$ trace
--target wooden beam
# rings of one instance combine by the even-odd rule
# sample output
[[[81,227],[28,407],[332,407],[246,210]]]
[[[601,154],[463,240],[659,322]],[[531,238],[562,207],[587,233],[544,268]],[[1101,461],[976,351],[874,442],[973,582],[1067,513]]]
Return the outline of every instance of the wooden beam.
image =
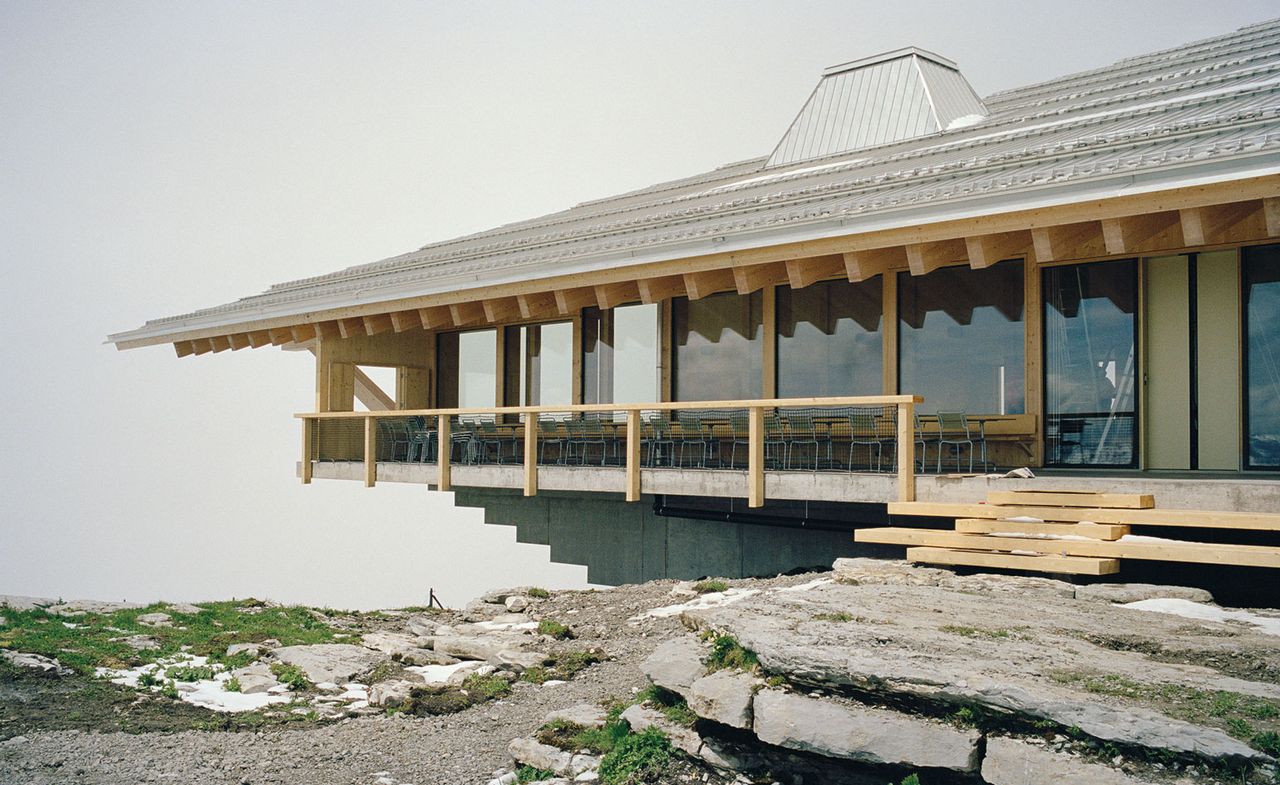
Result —
[[[302,324],[289,328],[294,342],[300,343],[304,343],[315,338],[317,333],[316,328],[310,324]]]
[[[249,335],[242,333],[236,333],[228,336],[232,351],[250,347]]]
[[[630,502],[639,501],[641,496],[641,419],[639,410],[632,409],[627,411],[626,432],[626,440],[625,444],[626,454],[625,501]]]
[[[1037,227],[1030,229],[1037,261],[1044,262],[1062,261],[1104,255],[1105,247],[1100,221],[1086,221],[1077,223],[1043,227]]]
[[[226,336],[212,336],[209,340],[212,351],[215,353],[228,350],[231,348],[229,338]]]
[[[422,323],[418,312],[413,310],[392,312],[389,316],[394,332],[399,333],[412,329],[421,329]]]
[[[683,279],[686,293],[690,300],[696,300],[720,292],[737,289],[732,269],[719,269],[701,272],[683,273]]]
[[[485,314],[483,306],[480,302],[472,301],[453,303],[448,306],[451,316],[452,324],[457,327],[484,322]]]
[[[292,332],[290,328],[285,327],[283,328],[274,328],[267,331],[270,343],[277,346],[286,345],[293,342]]]
[[[397,408],[395,399],[383,390],[376,382],[357,366],[353,366],[354,396],[371,411],[389,411]]]
[[[748,435],[748,507],[755,508],[763,507],[765,500],[764,442],[764,409],[758,406],[749,408]]]
[[[193,354],[198,356],[213,351],[210,341],[207,337],[203,339],[196,339],[191,342]]]
[[[672,275],[654,278],[643,278],[637,281],[641,302],[648,304],[654,304],[670,298],[685,295],[686,291],[683,277],[679,275]]]
[[[898,392],[899,348],[900,323],[898,311],[898,272],[887,272],[881,276],[882,300],[882,394],[891,395]]]
[[[447,415],[437,415],[438,431],[437,465],[438,469],[437,491],[446,492],[452,490],[451,475],[452,443],[451,430],[451,417]]]
[[[523,496],[528,497],[537,496],[537,431],[538,417],[534,414],[526,414],[523,425],[524,445],[524,471]]]
[[[1155,248],[1173,248],[1183,245],[1181,234],[1180,215],[1179,211],[1168,211],[1101,220],[1105,248],[1108,254],[1128,254]],[[1164,234],[1163,243],[1159,238]],[[1176,237],[1168,236],[1175,233]]]
[[[786,260],[785,265],[789,285],[794,289],[803,288],[820,281],[838,278],[846,274],[846,269],[843,255],[827,255],[823,256]]]
[[[359,317],[338,320],[338,324],[341,337],[345,339],[358,335],[363,336],[367,334],[365,328],[363,319]]]
[[[271,342],[268,331],[263,330],[247,332],[249,343],[252,348],[259,348],[270,344]]]
[[[317,331],[322,339],[342,338],[339,324],[335,321],[323,321],[316,323]]]
[[[1070,556],[1032,555],[977,551],[948,548],[922,547],[908,547],[906,551],[907,562],[952,566],[965,566],[1050,573],[1099,576],[1119,573],[1120,561],[1116,559]]]
[[[377,425],[374,417],[365,417],[364,422],[364,453],[365,487],[372,487],[376,484],[377,468]]]
[[[362,317],[366,334],[372,336],[393,330],[393,324],[388,314],[375,314]]]
[[[996,534],[1001,533],[1018,533],[1032,535],[1047,535],[1085,537],[1102,540],[1113,541],[1130,533],[1130,527],[1122,524],[1101,524],[1090,522],[1064,523],[1037,523],[987,519],[961,518],[956,521],[956,530],[965,533]]]
[[[603,309],[610,309],[629,302],[634,302],[640,299],[639,289],[636,282],[622,282],[610,284],[598,285],[594,287],[595,295],[599,307]]]
[[[180,341],[173,344],[176,353],[179,358],[194,354],[194,349],[191,341]]]
[[[500,323],[518,321],[521,317],[519,305],[515,297],[485,299],[482,304],[487,322]]]
[[[1267,197],[1262,199],[1266,230],[1268,237],[1280,237],[1280,197]]]
[[[898,404],[896,413],[897,425],[897,479],[898,501],[903,502],[912,502],[915,498],[914,453],[915,442],[914,430],[914,404]]]
[[[755,265],[731,268],[737,294],[745,295],[771,286],[788,283],[787,269],[785,264],[772,263],[760,265]]]
[[[1280,531],[1280,514],[1201,510],[1172,508],[1136,509],[1074,508],[1036,506],[1002,507],[979,503],[914,502],[909,503],[889,502],[887,512],[892,515],[933,516],[953,519],[964,518],[985,518],[1030,517],[1052,522],[1069,522],[1092,521],[1098,523],[1110,523],[1172,527],[1189,527],[1270,531]]]
[[[847,252],[842,255],[848,279],[855,283],[892,270],[906,268],[908,261],[904,245]]]
[[[968,261],[966,243],[962,238],[937,242],[909,244],[905,246],[909,269],[912,275],[924,275],[934,270],[949,264]]]
[[[1092,507],[1143,509],[1154,508],[1154,498],[1152,494],[1095,492],[1089,491],[1072,491],[1032,490],[1030,491],[989,491],[987,495],[987,503],[991,505],[1009,506],[1026,505],[1064,507]]]
[[[424,329],[429,330],[435,330],[442,327],[447,327],[454,324],[452,310],[449,306],[430,306],[432,307],[422,308],[417,311],[419,318]]]
[[[556,316],[559,312],[554,294],[550,292],[539,292],[535,293],[517,295],[516,299],[521,318],[526,319],[549,318]]]
[[[1204,224],[1204,216],[1202,208],[1193,207],[1179,210],[1179,218],[1183,239],[1183,244],[1188,247],[1205,245],[1207,234]]]
[[[301,483],[311,485],[313,473],[312,457],[313,449],[313,433],[318,425],[318,420],[304,418],[301,422],[302,428]]]
[[[570,289],[559,289],[554,292],[558,310],[561,315],[574,315],[580,312],[583,308],[595,306],[597,302],[594,287],[583,287]]]
[[[1000,261],[1013,258],[1025,257],[1031,253],[1033,245],[1030,230],[965,237],[966,250],[970,266],[975,269],[984,269]]]

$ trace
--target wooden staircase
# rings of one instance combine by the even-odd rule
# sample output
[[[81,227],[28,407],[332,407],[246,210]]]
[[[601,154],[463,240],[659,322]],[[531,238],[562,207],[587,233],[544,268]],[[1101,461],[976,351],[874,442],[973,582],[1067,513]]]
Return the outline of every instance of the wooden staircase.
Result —
[[[1154,526],[1280,532],[1280,514],[1225,512],[1157,508],[1152,495],[1055,490],[1051,491],[990,491],[986,503],[890,502],[889,514],[952,518],[953,530],[891,527],[855,530],[855,542],[906,545],[908,561],[951,566],[970,566],[1065,574],[1102,575],[1118,573],[1121,559],[1131,559],[1280,568],[1280,547],[1196,542],[1149,537],[1131,533],[1133,527]]]

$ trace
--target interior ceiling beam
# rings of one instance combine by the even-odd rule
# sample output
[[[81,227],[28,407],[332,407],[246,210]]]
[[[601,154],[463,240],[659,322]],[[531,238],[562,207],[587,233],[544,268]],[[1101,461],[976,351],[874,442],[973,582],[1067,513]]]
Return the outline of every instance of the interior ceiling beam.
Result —
[[[595,295],[599,307],[603,309],[610,309],[626,303],[638,301],[640,297],[638,285],[633,281],[598,285],[594,287]]]
[[[692,300],[700,299],[711,294],[737,289],[733,271],[729,269],[719,269],[700,272],[683,273],[683,280],[687,296]]]
[[[472,301],[453,303],[448,306],[451,316],[453,326],[459,327],[482,322],[486,319],[484,309],[480,302]]]
[[[575,315],[584,308],[595,306],[597,302],[594,287],[582,287],[569,289],[558,289],[554,293],[559,313],[565,316]]]
[[[788,283],[788,277],[785,263],[769,263],[759,265],[741,266],[732,268],[732,274],[736,291],[742,296],[768,287]]]
[[[517,295],[516,299],[521,318],[526,319],[533,319],[558,315],[558,308],[554,294],[550,291]]]
[[[842,255],[834,254],[830,255],[787,260],[785,264],[787,283],[794,289],[804,288],[817,282],[840,277],[845,274],[845,263]]]
[[[380,334],[394,329],[389,314],[383,314],[366,315],[362,317],[365,333],[370,336]]]
[[[1003,260],[1027,256],[1032,250],[1033,245],[1030,230],[971,236],[965,238],[966,251],[970,266],[975,269],[983,269]]]
[[[250,346],[249,338],[247,334],[241,333],[234,333],[228,336],[232,350],[239,350]]]
[[[907,267],[908,263],[905,246],[893,246],[847,252],[842,255],[848,280],[856,283],[893,270]]]
[[[1184,244],[1181,235],[1180,213],[1175,210],[1116,218],[1102,219],[1101,224],[1105,249],[1108,254],[1120,255],[1150,249],[1152,244],[1158,247],[1175,248]],[[1179,236],[1175,238],[1160,239],[1162,235],[1168,234],[1171,229],[1177,229]]]
[[[1100,221],[1086,221],[1077,223],[1031,229],[1033,244],[1037,260],[1047,262],[1060,261],[1104,255],[1105,247]]]
[[[450,307],[446,306],[432,306],[424,308],[418,309],[417,312],[423,328],[427,330],[434,330],[438,328],[449,326],[453,324],[453,315]]]
[[[968,261],[966,242],[962,239],[958,238],[936,242],[907,244],[905,248],[908,264],[911,274],[916,276],[923,275],[949,264]]]
[[[485,299],[482,304],[486,320],[490,322],[505,322],[514,321],[520,318],[520,309],[515,297]]]
[[[684,296],[686,292],[684,280],[681,275],[673,275],[653,278],[644,278],[639,280],[637,284],[641,301],[646,304],[654,304],[673,297]]]
[[[421,319],[415,310],[393,312],[389,314],[394,332],[399,333],[414,329],[420,329],[422,326]]]

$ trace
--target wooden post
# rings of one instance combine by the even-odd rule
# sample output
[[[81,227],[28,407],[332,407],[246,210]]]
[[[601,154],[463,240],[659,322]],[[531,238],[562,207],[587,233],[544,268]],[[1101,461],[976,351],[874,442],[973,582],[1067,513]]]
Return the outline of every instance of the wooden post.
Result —
[[[303,418],[301,478],[302,484],[310,484],[312,480],[312,472],[313,430],[318,427],[318,420]]]
[[[887,271],[882,274],[882,394],[893,395],[898,393],[898,348],[900,331],[899,326],[897,272]]]
[[[764,410],[760,407],[750,407],[749,412],[749,451],[748,474],[748,507],[754,508],[763,507],[765,494],[764,461]]]
[[[440,414],[438,418],[438,447],[437,452],[438,474],[437,490],[442,491],[451,491],[451,455],[452,451],[451,428],[451,419],[449,415]]]
[[[626,478],[625,497],[628,502],[639,501],[641,492],[641,412],[637,409],[627,410],[626,431]]]
[[[915,436],[914,427],[914,403],[900,403],[897,407],[897,465],[898,501],[915,501],[914,453]]]
[[[364,418],[365,422],[364,445],[365,487],[372,487],[376,484],[377,462],[376,442],[377,432],[375,418],[370,416]]]
[[[533,412],[526,412],[524,426],[524,488],[523,495],[527,497],[535,496],[537,492],[537,414]]]
[[[763,338],[762,345],[762,398],[777,398],[777,325],[776,286],[765,286],[761,293],[762,305]]]

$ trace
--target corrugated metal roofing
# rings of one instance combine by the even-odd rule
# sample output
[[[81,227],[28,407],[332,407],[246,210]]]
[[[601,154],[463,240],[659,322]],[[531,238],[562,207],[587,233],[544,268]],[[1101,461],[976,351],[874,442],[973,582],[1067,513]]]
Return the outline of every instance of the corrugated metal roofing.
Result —
[[[155,340],[187,330],[206,329],[360,303],[367,303],[745,247],[905,225],[999,203],[1018,206],[1090,198],[1086,194],[1156,183],[1164,187],[1210,179],[1224,180],[1280,170],[1280,19],[1188,45],[1123,60],[1110,66],[992,95],[984,100],[988,115],[975,124],[863,149],[769,167],[767,157],[734,163],[706,173],[591,202],[545,216],[438,243],[385,260],[274,286],[264,293],[186,315],[151,321],[137,330],[112,336],[113,342]],[[837,140],[880,138],[881,129],[820,124],[854,104],[842,89],[825,94],[804,134],[812,152]],[[963,105],[964,97],[953,98],[950,85],[933,96],[934,105]],[[920,114],[902,113],[896,128],[919,128]],[[901,63],[884,62],[884,79],[901,77]],[[919,59],[945,72],[945,61]],[[920,108],[914,92],[902,102]]]

